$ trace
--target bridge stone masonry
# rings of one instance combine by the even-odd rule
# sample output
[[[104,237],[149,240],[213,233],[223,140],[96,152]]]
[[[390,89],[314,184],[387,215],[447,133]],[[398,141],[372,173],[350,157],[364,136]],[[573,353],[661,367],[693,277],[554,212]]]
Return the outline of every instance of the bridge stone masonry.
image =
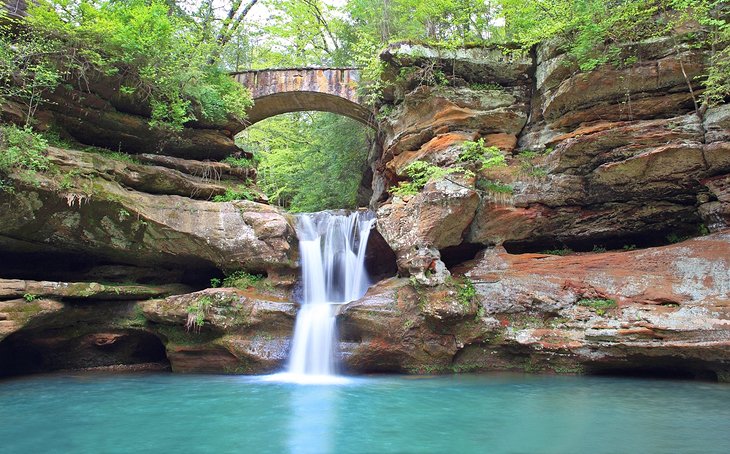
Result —
[[[371,127],[376,127],[372,112],[361,103],[356,89],[360,78],[360,71],[356,68],[290,68],[288,69],[269,69],[238,72],[231,74],[236,80],[251,91],[255,104],[248,112],[247,125],[251,125],[270,117],[284,113],[302,111],[322,111],[340,114],[356,120]]]

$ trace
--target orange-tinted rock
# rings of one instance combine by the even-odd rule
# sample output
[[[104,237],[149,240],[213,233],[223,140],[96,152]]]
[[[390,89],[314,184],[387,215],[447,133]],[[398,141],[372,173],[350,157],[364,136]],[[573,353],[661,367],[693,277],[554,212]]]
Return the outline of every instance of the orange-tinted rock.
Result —
[[[387,163],[386,168],[391,172],[400,176],[404,176],[404,169],[410,164],[419,160],[425,161],[438,166],[447,166],[455,163],[461,150],[461,144],[466,141],[473,141],[477,134],[474,132],[467,132],[457,131],[440,134],[427,142],[418,149],[411,151],[405,151],[395,157]]]
[[[384,156],[396,156],[405,151],[416,151],[438,133],[449,131],[478,131],[483,134],[500,133],[514,135],[519,133],[527,120],[526,101],[524,90],[518,88],[501,90],[474,90],[467,88],[434,88],[422,86],[406,95],[405,99],[381,126],[386,134]]]
[[[415,290],[406,279],[388,279],[371,288],[363,298],[342,308],[338,321],[341,333],[340,349],[345,367],[353,372],[404,372],[419,373],[448,370],[453,355],[462,347],[480,336],[486,325],[480,323],[466,327],[454,326],[453,322],[470,316],[473,321],[475,307],[462,309],[453,294],[434,289],[441,297],[438,301],[431,297],[431,291],[426,289]],[[430,307],[425,306],[431,299],[435,304]],[[444,320],[442,325],[431,320]]]
[[[617,369],[632,370],[663,369],[704,376],[726,377],[730,365],[730,231],[669,246],[634,251],[580,254],[561,257],[538,254],[511,255],[500,249],[487,250],[478,258],[454,270],[472,279],[477,291],[478,315],[464,315],[436,316],[455,302],[453,296],[443,288],[414,290],[403,280],[390,280],[372,288],[364,298],[347,306],[340,317],[344,337],[345,361],[353,370],[419,371],[507,370],[577,372]]]
[[[512,152],[516,148],[517,144],[517,136],[514,134],[498,133],[493,134],[488,134],[483,137],[484,138],[485,146],[494,146],[505,152]]]

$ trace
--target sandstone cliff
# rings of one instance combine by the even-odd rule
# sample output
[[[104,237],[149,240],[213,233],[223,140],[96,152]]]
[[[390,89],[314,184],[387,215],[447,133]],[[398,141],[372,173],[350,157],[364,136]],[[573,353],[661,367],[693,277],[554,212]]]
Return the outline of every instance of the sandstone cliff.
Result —
[[[379,113],[382,141],[372,154],[372,206],[379,212],[369,266],[380,275],[400,275],[377,283],[365,297],[342,308],[339,318],[342,361],[351,372],[448,372],[506,370],[599,373],[609,371],[641,371],[727,380],[730,369],[730,234],[730,108],[727,104],[696,112],[688,83],[698,95],[707,52],[662,39],[627,45],[641,58],[583,74],[555,43],[538,46],[532,54],[508,57],[491,49],[439,50],[412,44],[394,45],[383,54],[390,85]],[[258,202],[213,202],[209,200],[253,175],[225,164],[199,160],[231,154],[236,125],[191,125],[179,141],[167,141],[143,125],[145,112],[111,92],[100,89],[89,97],[58,91],[59,99],[75,99],[41,113],[81,141],[138,153],[138,162],[120,161],[101,154],[51,148],[47,153],[53,168],[30,179],[11,174],[13,191],[0,191],[0,375],[69,368],[143,364],[185,372],[264,373],[283,366],[296,311],[297,246],[292,219],[283,211]],[[502,151],[508,165],[434,180],[413,196],[392,197],[387,190],[406,179],[405,168],[417,159],[444,168],[457,167],[463,142],[479,140]],[[211,281],[235,270],[266,275],[264,283],[239,289],[206,289]],[[13,105],[4,106],[4,118],[13,119]]]

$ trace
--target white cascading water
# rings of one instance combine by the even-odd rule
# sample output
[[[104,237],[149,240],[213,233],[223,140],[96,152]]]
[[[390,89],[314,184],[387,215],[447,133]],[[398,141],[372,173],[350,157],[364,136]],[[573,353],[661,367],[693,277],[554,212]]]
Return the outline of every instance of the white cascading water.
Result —
[[[298,215],[298,231],[303,279],[303,298],[296,322],[287,375],[291,379],[298,381],[311,381],[336,375],[335,358],[336,334],[335,318],[340,305],[363,297],[370,283],[364,264],[366,246],[370,231],[375,219],[373,213],[357,211],[348,215],[328,212]]]

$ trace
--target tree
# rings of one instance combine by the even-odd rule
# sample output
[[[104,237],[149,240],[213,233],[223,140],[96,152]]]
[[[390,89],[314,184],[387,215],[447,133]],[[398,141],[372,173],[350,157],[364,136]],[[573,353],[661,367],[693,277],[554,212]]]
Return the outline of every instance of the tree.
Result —
[[[355,208],[357,193],[364,171],[368,147],[368,129],[351,119],[334,114],[315,112],[304,112],[275,116],[250,127],[242,134],[242,143],[245,148],[254,152],[259,160],[259,183],[271,201],[296,212],[305,212],[339,208]]]

